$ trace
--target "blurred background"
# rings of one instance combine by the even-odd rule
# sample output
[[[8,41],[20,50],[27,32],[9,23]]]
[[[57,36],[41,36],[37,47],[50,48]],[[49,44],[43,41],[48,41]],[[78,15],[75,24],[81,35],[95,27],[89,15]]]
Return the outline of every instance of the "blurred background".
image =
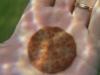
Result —
[[[20,19],[20,18],[26,7],[29,1],[30,0],[1,0],[0,5],[0,43],[1,43],[8,39],[8,37],[9,39],[12,34],[17,24]]]

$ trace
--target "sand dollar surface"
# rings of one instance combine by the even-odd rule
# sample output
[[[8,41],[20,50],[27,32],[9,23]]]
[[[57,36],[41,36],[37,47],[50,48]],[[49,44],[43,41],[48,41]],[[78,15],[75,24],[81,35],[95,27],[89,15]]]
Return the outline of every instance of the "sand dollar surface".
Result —
[[[42,28],[35,33],[31,38],[28,45],[28,52],[29,58],[32,64],[32,66],[33,66],[40,71],[44,73],[56,73],[61,72],[65,70],[70,67],[76,56],[76,45],[74,40],[73,37],[62,29],[57,27],[46,27]]]

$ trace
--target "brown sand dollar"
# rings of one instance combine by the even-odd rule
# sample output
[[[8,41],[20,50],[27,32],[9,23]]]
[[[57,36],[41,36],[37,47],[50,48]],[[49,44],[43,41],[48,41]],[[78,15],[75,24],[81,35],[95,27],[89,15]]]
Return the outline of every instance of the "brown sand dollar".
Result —
[[[44,73],[48,73],[50,74],[61,72],[65,70],[69,67],[70,67],[76,56],[76,45],[74,40],[73,37],[66,32],[64,30],[57,27],[45,27],[41,29],[34,34],[30,40],[28,47],[28,52],[29,58],[33,66],[40,71]]]

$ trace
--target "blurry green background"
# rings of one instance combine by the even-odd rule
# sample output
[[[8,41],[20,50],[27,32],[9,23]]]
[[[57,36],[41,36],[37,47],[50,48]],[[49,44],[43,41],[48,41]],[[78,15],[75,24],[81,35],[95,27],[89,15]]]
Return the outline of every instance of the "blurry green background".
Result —
[[[29,1],[30,0],[1,0],[0,3],[0,43],[1,43],[6,40],[9,39],[15,28],[18,23],[19,19],[20,19],[22,14],[26,7]]]

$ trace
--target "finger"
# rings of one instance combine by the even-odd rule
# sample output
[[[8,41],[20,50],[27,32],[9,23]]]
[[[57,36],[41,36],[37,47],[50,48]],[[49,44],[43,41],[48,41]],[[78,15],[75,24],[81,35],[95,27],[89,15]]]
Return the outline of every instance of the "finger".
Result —
[[[94,39],[98,41],[99,39],[100,41],[100,0],[97,0],[95,7],[94,7],[91,19],[89,27],[89,31],[91,35]]]
[[[87,61],[87,63],[91,65],[94,69],[97,68],[97,59],[98,61],[97,55],[98,54],[94,53],[92,49],[91,50],[89,46],[91,44],[88,44],[87,43],[88,39],[86,38],[88,38],[88,34],[86,33],[88,33],[86,27],[87,24],[88,26],[90,15],[90,14],[89,10],[78,7],[76,7],[74,11],[73,16],[74,17],[72,22],[73,28],[72,29],[72,33],[76,41],[77,45],[77,55],[81,57],[83,59],[81,60]],[[93,71],[89,69],[91,73]],[[88,45],[88,47],[86,47],[87,45]],[[78,65],[75,67],[76,68]],[[86,73],[88,72],[83,72]],[[93,75],[95,75],[94,73]]]
[[[88,9],[80,8],[81,7],[76,7],[73,13],[73,17],[71,25],[67,30],[69,32],[70,32],[75,36],[79,36],[83,34],[82,33],[81,31],[82,31],[87,28],[85,27],[88,25],[90,16],[90,13]],[[76,34],[77,34],[78,35],[76,35]]]
[[[46,7],[53,6],[55,2],[55,0],[33,0],[34,5],[36,8],[41,7]]]
[[[84,27],[82,26],[86,27],[88,25],[90,16],[90,11],[87,9],[82,8],[80,7],[76,7],[73,13],[73,18],[74,16],[73,20],[74,24],[75,22],[77,27],[77,24],[80,28],[81,26]]]
[[[55,5],[57,7],[58,7],[72,11],[74,6],[75,0],[56,0]]]
[[[76,5],[75,9],[73,13],[74,18],[77,23],[81,25],[79,26],[85,26],[86,27],[87,25],[87,28],[90,20],[91,12],[91,7],[92,9],[96,1],[96,0],[89,1],[87,0],[76,0]]]
[[[77,54],[78,56],[82,56],[84,51],[86,51],[86,49],[85,49],[87,44],[88,38],[87,40],[88,35],[87,28],[86,30],[86,25],[88,25],[90,16],[90,13],[88,9],[82,8],[77,6],[76,8],[75,6],[75,9],[73,13],[73,18],[71,26],[68,28],[68,33],[69,31],[70,35],[71,33],[74,38],[77,46]]]
[[[52,7],[55,0],[32,0],[32,7],[34,14],[34,18],[36,19],[40,19],[41,17],[44,18],[44,16],[48,16],[46,15],[52,12],[52,10],[51,12],[52,8],[51,5]]]

